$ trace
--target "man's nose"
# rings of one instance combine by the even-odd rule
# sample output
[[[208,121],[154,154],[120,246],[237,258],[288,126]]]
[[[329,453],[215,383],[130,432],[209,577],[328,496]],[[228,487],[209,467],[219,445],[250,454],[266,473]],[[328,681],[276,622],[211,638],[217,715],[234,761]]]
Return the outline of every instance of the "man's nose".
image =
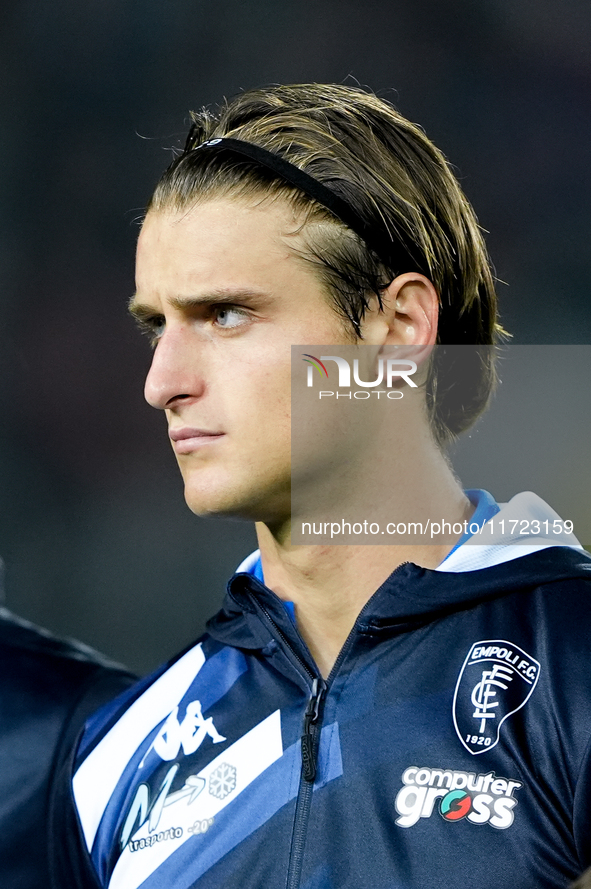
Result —
[[[176,401],[199,397],[203,392],[204,384],[203,379],[197,368],[198,360],[195,347],[191,347],[183,330],[166,329],[157,344],[145,383],[144,394],[148,403],[157,409],[173,408]]]

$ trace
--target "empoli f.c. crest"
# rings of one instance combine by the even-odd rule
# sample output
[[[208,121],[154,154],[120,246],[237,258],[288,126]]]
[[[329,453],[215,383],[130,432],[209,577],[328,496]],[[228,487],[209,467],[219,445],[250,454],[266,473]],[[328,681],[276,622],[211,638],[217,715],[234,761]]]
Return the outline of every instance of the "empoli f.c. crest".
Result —
[[[537,683],[540,670],[540,663],[513,643],[502,640],[483,640],[473,644],[464,662],[457,681],[453,704],[453,719],[458,736],[466,749],[474,755],[482,753],[494,747],[499,741],[501,727],[505,721],[528,701]]]

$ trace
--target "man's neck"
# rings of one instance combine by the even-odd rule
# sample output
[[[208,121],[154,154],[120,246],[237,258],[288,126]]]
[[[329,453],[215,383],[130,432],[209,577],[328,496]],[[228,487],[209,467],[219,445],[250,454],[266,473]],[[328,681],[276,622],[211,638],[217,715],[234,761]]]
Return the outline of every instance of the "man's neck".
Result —
[[[373,594],[398,566],[409,561],[427,568],[437,568],[454,544],[388,545],[309,545],[293,546],[290,541],[289,526],[287,522],[271,530],[265,523],[256,523],[265,582],[282,600],[294,602],[297,625],[322,675],[328,675],[361,610]],[[409,502],[428,502],[430,518],[453,523],[467,521],[474,509],[458,484],[443,456],[423,463],[423,471],[406,479],[406,484],[398,484],[392,498],[393,515],[397,507],[407,507]]]

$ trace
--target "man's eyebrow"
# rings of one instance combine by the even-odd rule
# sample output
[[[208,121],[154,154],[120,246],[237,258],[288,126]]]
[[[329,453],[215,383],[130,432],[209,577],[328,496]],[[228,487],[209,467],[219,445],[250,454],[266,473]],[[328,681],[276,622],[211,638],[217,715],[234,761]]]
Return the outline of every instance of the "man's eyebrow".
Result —
[[[172,297],[166,300],[167,304],[178,310],[190,309],[203,305],[245,303],[256,301],[262,301],[269,302],[272,298],[268,292],[249,289],[220,289],[198,296],[182,296]],[[158,312],[152,307],[137,301],[137,293],[129,299],[128,310],[133,316],[140,319],[154,315]]]
[[[135,294],[128,300],[128,311],[133,317],[140,320],[153,315],[155,310],[150,306],[139,303],[136,298]]]

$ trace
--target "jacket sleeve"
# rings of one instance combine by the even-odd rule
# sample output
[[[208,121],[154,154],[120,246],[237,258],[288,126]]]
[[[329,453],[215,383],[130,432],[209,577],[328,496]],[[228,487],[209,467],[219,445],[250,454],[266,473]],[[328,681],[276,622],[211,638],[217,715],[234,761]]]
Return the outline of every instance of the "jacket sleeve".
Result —
[[[52,889],[99,889],[99,882],[85,845],[72,794],[72,776],[77,747],[87,718],[102,706],[127,690],[134,683],[134,677],[128,673],[100,667],[89,680],[81,695],[74,705],[64,726],[56,751],[49,794],[48,821],[47,820],[49,863]]]
[[[575,790],[573,817],[573,831],[575,843],[582,871],[591,866],[591,733],[583,758]]]

